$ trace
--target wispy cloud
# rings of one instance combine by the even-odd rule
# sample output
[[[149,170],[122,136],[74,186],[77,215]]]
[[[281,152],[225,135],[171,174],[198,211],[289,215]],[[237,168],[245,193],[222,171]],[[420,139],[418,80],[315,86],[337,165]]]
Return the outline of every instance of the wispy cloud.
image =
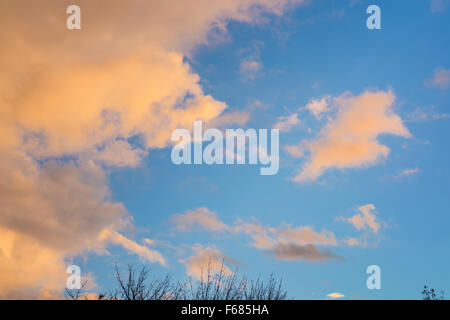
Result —
[[[323,115],[330,111],[331,106],[330,105],[330,96],[326,96],[318,99],[311,99],[305,107],[305,109],[309,110],[317,119],[321,119]]]
[[[449,4],[448,0],[430,0],[430,9],[432,13],[435,13],[444,12],[447,8]]]
[[[100,240],[110,242],[121,246],[130,252],[130,253],[137,254],[142,260],[147,261],[152,263],[157,262],[162,265],[166,264],[165,258],[158,252],[143,245],[141,245],[129,239],[123,235],[117,232],[106,229],[99,236]],[[145,239],[144,243],[150,244],[149,239]]]
[[[240,65],[240,72],[246,79],[253,80],[260,76],[260,70],[261,72],[263,66],[261,62],[253,57],[250,57],[243,59]]]
[[[225,231],[229,229],[227,225],[221,222],[217,214],[207,208],[198,208],[194,210],[189,210],[184,214],[176,214],[172,216],[172,221],[177,229],[185,231],[192,230],[196,225],[206,230],[213,231]]]
[[[417,108],[406,116],[406,120],[404,121],[413,122],[422,122],[438,120],[446,120],[450,119],[450,113],[441,113],[437,111],[435,106],[429,106],[431,107],[423,108]]]
[[[245,55],[241,60],[239,73],[243,76],[244,80],[252,81],[262,76],[263,65],[260,53],[260,48],[262,45],[262,43],[256,42],[251,46],[242,50],[241,50],[240,54]]]
[[[401,170],[397,175],[396,173],[395,178],[399,179],[405,177],[409,177],[418,174],[420,170],[418,169],[420,168],[416,167],[414,168],[407,169]]]
[[[432,78],[425,81],[425,84],[429,86],[439,87],[441,89],[446,89],[450,87],[450,70],[442,69],[438,69],[440,70],[435,71],[434,75]]]
[[[298,117],[298,113],[294,113],[288,116],[283,116],[278,118],[278,122],[274,124],[273,128],[275,129],[279,129],[281,131],[289,131],[300,124],[301,122],[299,118]]]

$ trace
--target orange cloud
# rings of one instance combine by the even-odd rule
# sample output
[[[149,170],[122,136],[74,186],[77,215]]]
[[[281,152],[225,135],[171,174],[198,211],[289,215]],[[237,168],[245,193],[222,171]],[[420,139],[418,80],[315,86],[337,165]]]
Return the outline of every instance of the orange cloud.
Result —
[[[172,221],[177,229],[186,231],[192,229],[197,225],[206,230],[215,231],[224,231],[229,229],[227,225],[221,222],[217,214],[207,208],[198,208],[194,210],[189,210],[184,214],[176,214],[172,216]]]
[[[400,117],[394,113],[393,108],[395,97],[391,90],[386,92],[382,91],[372,92],[367,91],[358,96],[353,96],[349,92],[334,98],[333,102],[338,110],[336,116],[325,125],[315,139],[303,141],[298,145],[288,146],[287,151],[294,156],[308,156],[300,172],[293,180],[297,182],[304,182],[316,180],[327,170],[334,168],[342,169],[351,168],[362,168],[372,166],[388,156],[391,151],[388,147],[379,143],[378,139],[379,135],[386,134],[396,135],[407,138],[411,136]]]
[[[329,106],[330,100],[329,102],[330,97],[327,96],[319,99],[311,99],[305,107],[308,110],[318,119],[321,119],[324,113],[326,113],[330,111],[330,104]]]
[[[131,240],[116,231],[106,229],[101,232],[99,238],[100,240],[116,244],[121,246],[127,250],[131,253],[137,254],[143,261],[156,262],[160,263],[162,265],[166,265],[165,259],[160,253],[154,250],[150,249]],[[144,239],[144,242],[147,244],[149,239]]]
[[[226,114],[227,105],[204,93],[199,83],[199,76],[193,72],[185,59],[197,45],[208,43],[218,33],[226,31],[226,22],[231,19],[244,22],[256,23],[264,13],[280,14],[289,6],[302,0],[262,1],[250,0],[212,1],[198,0],[173,4],[169,2],[150,0],[132,0],[124,2],[77,0],[82,11],[82,30],[70,31],[65,28],[65,9],[72,2],[47,0],[37,1],[0,1],[0,176],[0,199],[2,206],[0,217],[0,291],[3,297],[19,296],[28,293],[45,297],[56,296],[62,292],[66,277],[64,265],[67,259],[88,250],[106,254],[107,244],[117,244],[149,261],[163,263],[162,255],[125,237],[121,232],[132,228],[131,216],[122,204],[112,200],[103,166],[136,166],[151,148],[165,148],[170,142],[170,133],[175,128],[192,126],[193,120],[218,121],[222,114],[227,115],[226,122],[237,118]],[[139,138],[140,146],[130,144],[131,137]],[[48,161],[70,157],[73,161]]]
[[[357,209],[360,211],[360,214],[357,214],[350,218],[340,218],[340,219],[352,224],[356,230],[369,229],[374,233],[378,233],[381,224],[377,221],[375,213],[376,207],[372,204],[366,204],[368,205],[361,206]],[[353,245],[354,241],[350,239],[349,245]]]
[[[337,292],[332,292],[334,293],[327,294],[327,298],[328,297],[335,299],[341,298],[345,297],[345,295],[341,293]]]
[[[304,260],[316,262],[331,260],[342,260],[342,258],[336,255],[327,249],[320,249],[316,246],[337,246],[338,242],[334,236],[333,232],[325,230],[318,232],[307,226],[294,228],[289,225],[285,225],[278,227],[265,227],[260,224],[250,223],[243,223],[238,220],[235,228],[235,232],[243,232],[249,235],[253,240],[254,247],[265,251],[273,256],[276,260]]]
[[[186,214],[182,215],[178,214],[172,216],[172,221],[177,229],[182,230],[192,230],[196,225],[205,230],[220,232],[226,231],[232,234],[242,233],[248,235],[253,241],[252,246],[271,254],[275,259],[284,260],[295,260],[324,261],[332,259],[342,259],[327,249],[320,249],[316,246],[337,246],[338,242],[333,232],[326,230],[317,233],[313,228],[307,226],[299,227],[293,227],[290,225],[283,225],[276,227],[264,226],[257,222],[245,223],[240,219],[236,220],[234,226],[230,226],[223,223],[215,212],[213,212],[206,208],[199,208],[192,211],[188,210]]]
[[[186,266],[186,273],[190,276],[199,280],[206,280],[208,276],[208,272],[210,272],[210,276],[221,272],[225,275],[230,275],[234,273],[231,270],[226,264],[237,265],[237,262],[232,259],[224,254],[219,250],[214,247],[204,247],[200,245],[197,245],[192,248],[194,251],[193,255],[180,261]]]
[[[164,263],[162,256],[155,251],[148,251],[116,231],[132,228],[130,215],[121,203],[111,201],[109,189],[106,184],[106,175],[100,167],[89,163],[77,165],[73,162],[66,163],[49,161],[42,167],[25,155],[18,153],[0,156],[0,167],[9,169],[0,171],[0,200],[2,204],[0,219],[0,291],[3,298],[39,297],[44,298],[58,298],[65,286],[67,259],[87,251],[93,251],[100,254],[107,253],[107,247],[109,243],[120,245],[133,254],[137,254],[148,261]],[[102,237],[108,230],[114,237]]]
[[[285,116],[281,117],[278,118],[278,122],[273,126],[274,129],[278,129],[281,131],[289,131],[293,128],[301,123],[301,122],[298,118],[298,113],[294,113],[289,116]]]

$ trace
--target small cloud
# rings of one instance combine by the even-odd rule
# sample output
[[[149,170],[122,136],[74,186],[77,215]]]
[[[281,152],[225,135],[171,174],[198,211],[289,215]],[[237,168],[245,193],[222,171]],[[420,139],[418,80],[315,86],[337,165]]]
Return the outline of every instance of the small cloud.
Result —
[[[327,294],[327,297],[334,298],[332,299],[337,299],[345,297],[345,295],[341,293],[337,292],[332,292],[334,293]]]
[[[313,262],[322,262],[332,260],[344,260],[343,258],[335,254],[327,249],[320,249],[316,246],[311,244],[305,245],[300,245],[293,243],[277,243],[268,251],[278,260],[307,260]]]
[[[292,180],[296,182],[308,182],[315,181],[327,171],[333,168],[339,169],[356,168],[366,168],[377,164],[388,157],[390,149],[379,142],[378,137],[383,134],[389,134],[406,138],[412,137],[409,130],[405,127],[401,118],[394,113],[393,106],[396,95],[390,90],[373,92],[367,91],[357,96],[347,92],[333,99],[333,108],[337,109],[337,114],[326,123],[315,138],[301,141],[299,145],[287,148],[289,153],[303,156],[308,153],[307,158],[296,177]],[[306,107],[319,117],[322,113],[328,111],[328,104],[326,99],[321,101],[314,101]]]
[[[222,273],[225,275],[230,275],[234,273],[231,270],[227,265],[231,265],[235,266],[239,264],[238,262],[224,254],[221,251],[214,247],[204,247],[200,245],[196,245],[192,247],[194,254],[186,259],[180,261],[185,265],[186,269],[186,273],[190,276],[195,278],[199,280],[204,279],[208,276],[208,272],[212,276],[218,273]]]
[[[430,3],[430,9],[432,13],[436,13],[443,12],[447,9],[448,4],[448,0],[431,0]]]
[[[367,204],[358,208],[359,213],[350,218],[345,218],[341,217],[337,220],[342,220],[353,225],[355,229],[359,231],[363,229],[370,229],[374,233],[378,233],[381,224],[377,221],[375,213],[376,207],[372,204]]]
[[[302,122],[298,119],[298,115],[299,114],[295,113],[289,116],[283,116],[278,118],[278,122],[273,126],[274,129],[278,129],[281,131],[289,131],[293,128],[301,123]]]
[[[145,246],[139,244],[129,239],[120,233],[110,229],[106,229],[100,234],[99,239],[102,241],[113,243],[121,246],[129,252],[138,255],[142,260],[146,260],[150,262],[157,262],[162,265],[166,265],[165,258],[157,251],[150,249]],[[148,241],[143,241],[146,242],[148,245]]]
[[[260,76],[260,72],[263,66],[261,62],[257,60],[253,57],[247,57],[241,61],[240,67],[240,71],[241,75],[243,75],[245,79],[250,80],[254,80]]]
[[[293,227],[289,225],[283,225],[279,227],[266,227],[256,223],[242,223],[242,221],[237,221],[235,232],[243,232],[249,235],[253,240],[252,246],[268,253],[278,260],[304,260],[312,262],[323,262],[333,260],[343,260],[343,258],[326,249],[319,249],[318,246],[337,246],[338,242],[333,232],[326,230],[318,232],[308,226],[298,227]]]
[[[432,78],[425,81],[425,84],[429,86],[438,87],[441,89],[445,89],[449,88],[450,82],[450,70],[440,69],[435,72],[433,77]]]
[[[395,177],[395,178],[400,179],[400,178],[412,176],[418,174],[420,170],[419,169],[417,166],[416,168],[406,169],[403,170],[398,173]]]
[[[450,119],[450,114],[446,113],[440,113],[434,110],[437,108],[434,106],[429,106],[431,107],[423,108],[417,108],[412,112],[406,116],[406,120],[404,121],[413,122],[424,122],[436,120],[446,120]]]
[[[193,229],[196,225],[206,230],[213,231],[224,231],[228,229],[228,226],[221,221],[216,213],[212,211],[207,208],[198,208],[194,210],[187,210],[185,214],[176,214],[172,216],[172,221],[177,229],[180,230],[185,231]]]
[[[314,116],[315,118],[320,119],[321,119],[323,114],[328,112],[330,109],[329,102],[330,98],[331,97],[327,96],[319,99],[311,99],[305,107],[305,109],[309,110]]]
[[[359,246],[360,244],[360,240],[356,238],[346,238],[342,240],[343,243],[347,245],[352,247],[355,246]]]
[[[356,5],[357,4],[361,3],[363,1],[361,0],[351,0],[349,5],[351,6],[349,7],[352,7]]]
[[[144,241],[143,242],[148,245],[153,246],[151,245],[155,245],[156,241],[152,239],[146,238],[142,240]]]
[[[314,90],[317,90],[319,88],[320,84],[320,82],[319,81],[315,81],[312,86],[313,91]]]
[[[243,76],[244,80],[250,81],[254,80],[262,75],[263,64],[261,61],[260,49],[264,43],[256,41],[246,48],[240,50],[238,54],[242,56],[240,67],[240,74]]]

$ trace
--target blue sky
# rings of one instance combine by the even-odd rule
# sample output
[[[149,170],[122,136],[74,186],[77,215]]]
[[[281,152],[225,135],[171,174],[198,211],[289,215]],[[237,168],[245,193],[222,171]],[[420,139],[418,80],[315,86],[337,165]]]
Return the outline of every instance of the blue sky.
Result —
[[[183,9],[170,2],[161,15],[139,20],[149,7],[137,10],[142,3],[138,0],[130,2],[130,10],[107,8],[103,19],[94,20],[96,9],[83,0],[79,4],[86,17],[80,36],[49,29],[68,43],[55,44],[35,27],[14,29],[37,54],[23,69],[15,58],[23,45],[15,42],[0,62],[17,67],[3,73],[0,80],[20,84],[35,75],[34,91],[25,85],[4,89],[2,96],[18,94],[17,113],[10,117],[8,102],[0,102],[9,118],[0,123],[0,142],[4,131],[22,141],[4,145],[0,152],[8,154],[1,170],[5,185],[0,193],[13,194],[9,188],[23,180],[8,175],[16,170],[43,191],[25,191],[40,201],[33,212],[21,201],[9,200],[0,223],[0,230],[27,251],[35,250],[31,265],[61,273],[70,262],[78,265],[96,287],[89,289],[100,293],[115,286],[113,263],[151,264],[153,276],[172,274],[177,279],[198,276],[198,268],[210,252],[214,259],[224,258],[229,268],[252,278],[272,274],[283,279],[289,297],[297,299],[329,299],[330,293],[341,293],[343,299],[418,299],[424,283],[450,293],[449,225],[450,182],[448,137],[450,133],[450,3],[446,0],[396,1],[332,0],[288,1],[280,8],[264,2],[261,16],[251,0],[225,8],[218,5],[210,12],[200,3]],[[294,121],[280,132],[280,169],[276,175],[261,176],[258,165],[174,165],[171,159],[170,133],[177,128],[189,126],[191,117],[209,121],[232,118],[218,128],[274,129],[279,122]],[[52,280],[62,281],[23,267],[21,259],[0,260],[0,270],[20,270],[34,280],[16,281],[27,290],[54,288]],[[381,8],[381,30],[368,30],[366,8],[373,3]],[[370,264],[381,267],[381,290],[368,290],[366,269]],[[28,23],[41,23],[42,29],[54,27],[52,18]],[[0,280],[0,287],[17,297],[7,281]],[[298,250],[289,254],[276,251],[289,246]],[[315,115],[314,111],[320,101],[325,108]],[[22,8],[12,6],[1,11],[9,13]],[[51,269],[41,258],[50,255]],[[61,9],[49,4],[47,13]],[[130,21],[125,29],[118,21]],[[10,212],[24,212],[19,218]],[[185,10],[188,18],[179,20]],[[72,220],[72,230],[65,223]],[[21,129],[10,129],[12,123]]]

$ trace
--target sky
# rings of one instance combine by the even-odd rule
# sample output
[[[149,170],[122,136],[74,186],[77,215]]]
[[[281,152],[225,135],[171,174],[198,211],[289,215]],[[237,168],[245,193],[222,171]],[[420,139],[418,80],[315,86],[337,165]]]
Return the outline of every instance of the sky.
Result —
[[[0,1],[0,299],[33,298],[61,298],[67,277],[66,267],[78,264],[91,292],[103,292],[114,287],[114,262],[123,268],[129,263],[150,266],[155,278],[169,273],[177,279],[198,279],[209,261],[214,272],[224,260],[227,270],[253,278],[272,274],[283,279],[289,297],[296,299],[419,299],[423,284],[450,293],[449,226],[450,182],[448,137],[450,133],[450,2],[446,0],[396,1],[332,0],[126,1],[76,0],[81,12],[81,30],[68,30],[66,8],[74,1]],[[194,120],[202,120],[205,128],[279,130],[279,171],[273,175],[260,175],[261,165],[175,164],[171,156],[175,143],[171,137],[175,129],[193,130]],[[367,29],[367,6],[376,4],[381,10],[381,29]],[[370,290],[366,285],[368,266],[380,266],[382,288]]]

